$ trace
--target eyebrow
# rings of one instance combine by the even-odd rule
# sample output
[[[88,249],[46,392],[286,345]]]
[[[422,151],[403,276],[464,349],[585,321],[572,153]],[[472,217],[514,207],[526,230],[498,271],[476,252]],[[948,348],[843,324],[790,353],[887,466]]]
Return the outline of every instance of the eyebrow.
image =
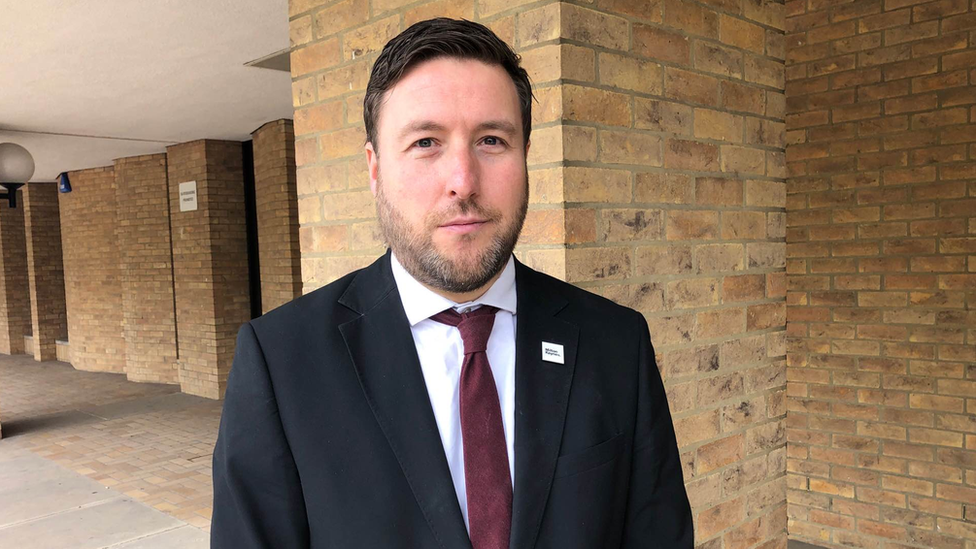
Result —
[[[399,140],[413,133],[424,132],[433,132],[446,131],[445,127],[433,121],[425,120],[412,122],[403,128],[399,134]],[[495,130],[507,133],[514,136],[517,132],[516,127],[510,122],[503,120],[491,120],[480,123],[475,129],[476,131]]]

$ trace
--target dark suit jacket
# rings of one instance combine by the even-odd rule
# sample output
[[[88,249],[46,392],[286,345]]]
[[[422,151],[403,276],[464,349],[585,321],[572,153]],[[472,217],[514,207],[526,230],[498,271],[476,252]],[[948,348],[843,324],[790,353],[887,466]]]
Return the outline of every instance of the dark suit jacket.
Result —
[[[389,253],[371,265],[245,324],[240,330],[214,455],[213,549],[286,548],[471,549],[409,327],[392,274]],[[515,478],[511,540],[512,549],[692,548],[692,521],[667,401],[643,316],[517,263]],[[565,364],[542,361],[542,341],[564,345]]]

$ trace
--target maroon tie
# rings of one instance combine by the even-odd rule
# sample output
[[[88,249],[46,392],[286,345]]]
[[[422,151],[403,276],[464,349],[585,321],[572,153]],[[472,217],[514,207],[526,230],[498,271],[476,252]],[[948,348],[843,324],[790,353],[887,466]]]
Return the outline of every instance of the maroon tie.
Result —
[[[465,484],[468,506],[469,535],[474,549],[507,549],[509,545],[513,495],[507,448],[497,391],[486,352],[488,339],[491,333],[497,307],[483,306],[461,315],[451,308],[435,315],[430,319],[459,328],[464,346],[464,355],[460,379],[460,414],[464,456]]]

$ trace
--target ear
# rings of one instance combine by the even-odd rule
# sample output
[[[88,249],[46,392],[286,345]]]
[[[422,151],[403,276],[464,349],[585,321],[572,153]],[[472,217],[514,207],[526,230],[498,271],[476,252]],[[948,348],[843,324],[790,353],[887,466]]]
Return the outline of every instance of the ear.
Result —
[[[371,142],[367,142],[364,147],[365,151],[369,177],[370,181],[370,190],[375,198],[377,190],[378,164],[378,156]]]
[[[526,159],[527,159],[531,143],[531,140],[530,140],[526,142],[525,149],[525,155]]]

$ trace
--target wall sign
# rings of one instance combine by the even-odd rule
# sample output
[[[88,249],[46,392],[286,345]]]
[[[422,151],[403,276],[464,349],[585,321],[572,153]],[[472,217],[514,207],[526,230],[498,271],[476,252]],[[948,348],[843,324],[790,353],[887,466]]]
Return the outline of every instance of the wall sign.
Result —
[[[180,212],[196,211],[198,206],[197,199],[197,190],[196,181],[191,181],[187,182],[179,183],[180,207]]]

